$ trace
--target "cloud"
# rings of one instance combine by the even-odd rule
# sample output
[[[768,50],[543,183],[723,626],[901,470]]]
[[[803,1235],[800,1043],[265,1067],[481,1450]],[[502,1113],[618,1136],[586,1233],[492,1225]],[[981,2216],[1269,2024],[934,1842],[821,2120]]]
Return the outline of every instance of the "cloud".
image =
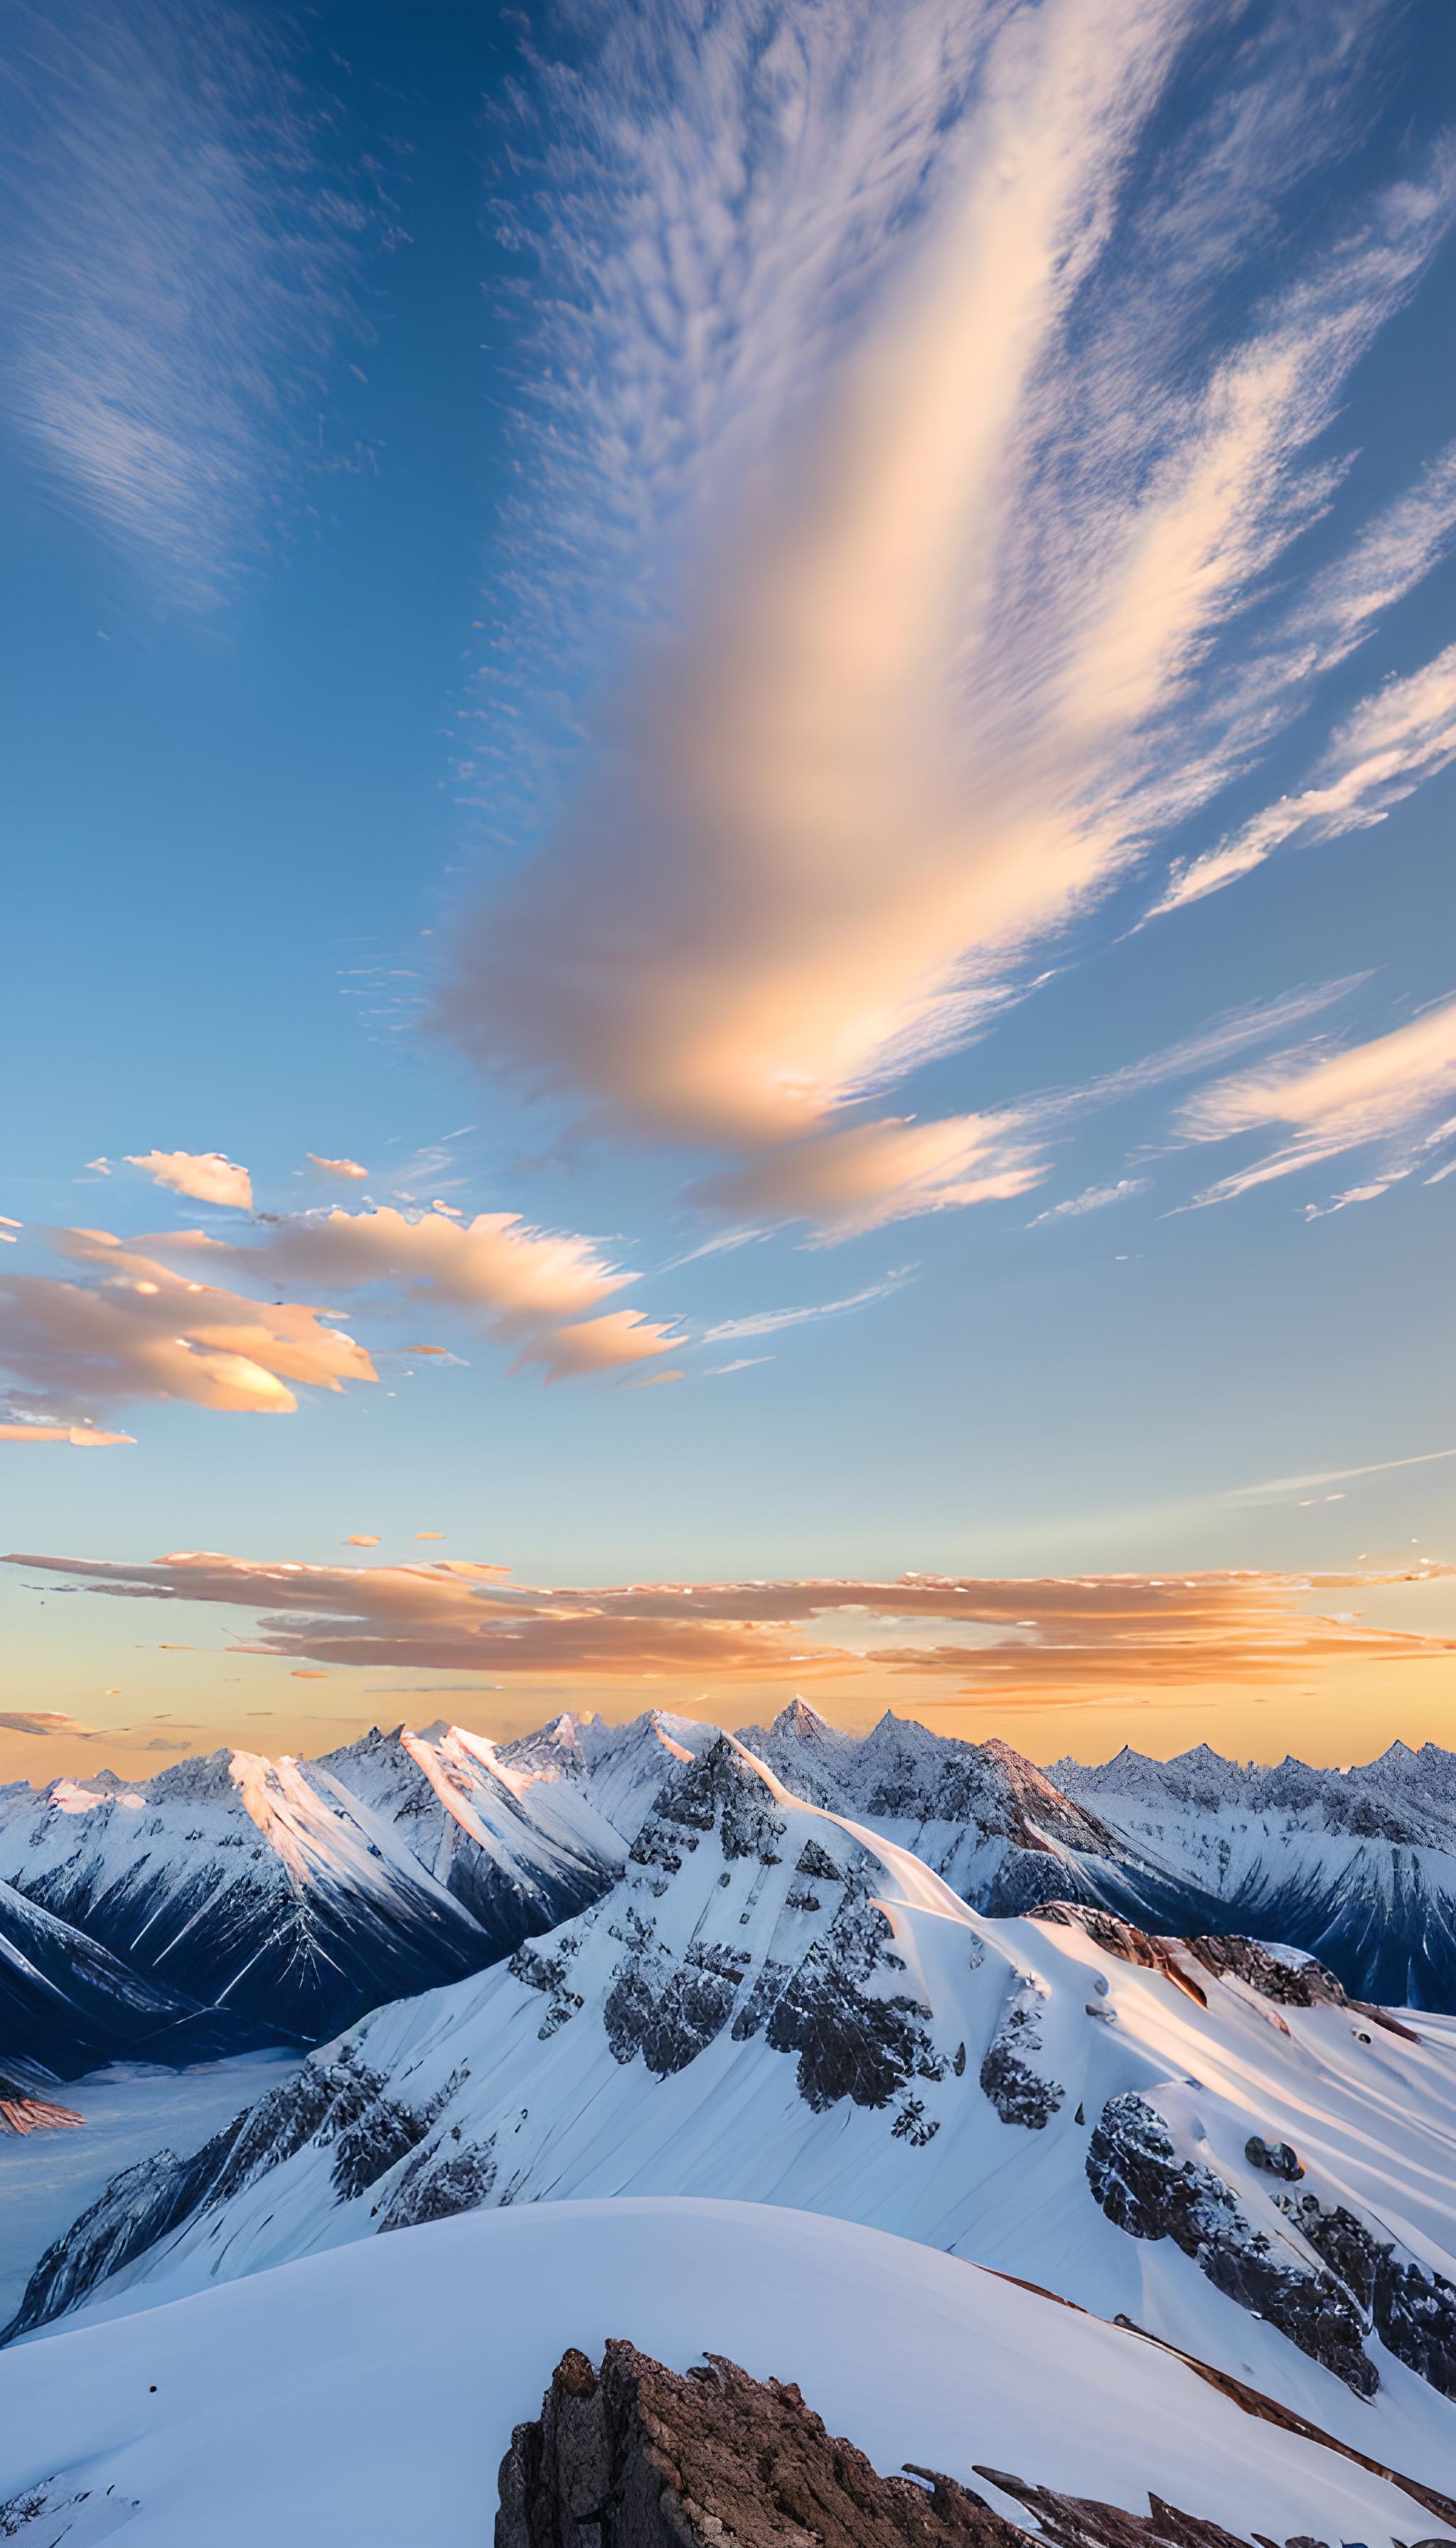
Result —
[[[84,1163],[87,1169],[108,1177],[112,1172],[110,1161],[104,1154]]]
[[[367,1168],[349,1158],[330,1158],[310,1152],[306,1155],[316,1167],[330,1174],[349,1180],[366,1180],[369,1174]]]
[[[761,1366],[774,1359],[771,1354],[767,1356],[740,1357],[725,1365],[710,1367],[703,1376],[730,1376],[740,1371]]]
[[[47,1276],[17,1276],[0,1281],[6,1315],[0,1338],[0,1366],[15,1382],[11,1403],[59,1427],[83,1428],[89,1409],[96,1402],[174,1399],[222,1411],[290,1412],[299,1405],[289,1381],[335,1393],[349,1380],[374,1381],[378,1376],[367,1352],[309,1306],[286,1301],[265,1302],[187,1279],[107,1233],[80,1229],[50,1232],[52,1246],[87,1272],[84,1283]]]
[[[885,1122],[843,1134],[840,1113],[964,1040],[1021,981],[1028,951],[1076,920],[1164,831],[1206,803],[1305,702],[1288,639],[1251,638],[1245,621],[1288,547],[1332,500],[1337,476],[1308,448],[1332,420],[1347,373],[1414,284],[1450,217],[1451,174],[1440,162],[1360,207],[1275,300],[1255,303],[1245,268],[1286,171],[1310,166],[1310,140],[1270,153],[1317,101],[1325,147],[1348,132],[1364,47],[1249,46],[1175,149],[1155,137],[1189,13],[1088,0],[1031,10],[844,7],[770,41],[732,0],[701,35],[681,38],[662,12],[607,38],[603,59],[546,82],[557,123],[540,290],[556,363],[530,455],[554,528],[508,519],[512,593],[543,559],[540,661],[557,663],[587,589],[622,592],[650,628],[629,701],[594,729],[578,796],[459,943],[441,1018],[486,1066],[585,1106],[589,1123],[747,1155],[708,1194],[722,1210],[799,1214],[845,1229],[984,1193],[982,1124]],[[492,803],[509,801],[509,675],[482,704]],[[669,527],[687,564],[685,602],[656,571]],[[1245,316],[1210,357],[1213,297]],[[625,555],[592,548],[592,501]],[[988,1174],[1030,1182],[1018,1156]]]
[[[192,1154],[180,1150],[169,1153],[155,1150],[139,1155],[128,1154],[127,1162],[142,1169],[160,1186],[208,1203],[251,1212],[253,1201],[249,1172],[216,1152]]]
[[[120,1432],[109,1432],[84,1424],[65,1426],[46,1425],[39,1422],[0,1423],[0,1440],[25,1443],[56,1443],[85,1448],[132,1445],[136,1438]]]
[[[909,1266],[891,1272],[878,1282],[849,1296],[828,1302],[757,1313],[721,1321],[703,1331],[700,1342],[710,1344],[773,1333],[817,1320],[841,1316],[871,1305],[895,1293],[916,1278],[917,1268]]]
[[[1456,1653],[1456,1640],[1400,1634],[1366,1625],[1347,1611],[1310,1616],[1311,1597],[1420,1583],[1451,1568],[1307,1575],[1228,1571],[1174,1578],[977,1579],[937,1576],[539,1590],[501,1584],[502,1569],[458,1562],[372,1568],[273,1565],[187,1551],[144,1565],[16,1554],[4,1562],[53,1572],[110,1597],[210,1601],[249,1613],[257,1633],[236,1649],[314,1665],[692,1681],[853,1675],[873,1666],[921,1681],[952,1678],[968,1689],[1084,1695],[1228,1684],[1283,1687],[1322,1663],[1404,1664]],[[952,1629],[952,1635],[864,1647],[866,1625],[889,1631]]]
[[[1263,1184],[1380,1140],[1396,1145],[1385,1179],[1408,1169],[1414,1155],[1456,1131],[1456,1122],[1440,1119],[1456,1094],[1456,1002],[1455,998],[1382,1038],[1332,1052],[1303,1051],[1279,1057],[1266,1066],[1219,1081],[1186,1102],[1175,1121],[1177,1135],[1193,1142],[1217,1141],[1276,1124],[1288,1128],[1291,1138],[1278,1149],[1207,1187],[1194,1199],[1197,1207],[1228,1200]]]
[[[1323,1472],[1303,1474],[1266,1481],[1233,1491],[1230,1501],[1258,1502],[1280,1500],[1289,1495],[1339,1484],[1349,1480],[1456,1458],[1456,1446],[1380,1462],[1369,1463]]]
[[[0,1711],[0,1731],[43,1737],[79,1730],[79,1720],[65,1713],[43,1711]]]
[[[1411,675],[1392,682],[1363,701],[1335,732],[1308,787],[1266,809],[1218,848],[1176,869],[1149,918],[1199,900],[1264,863],[1279,847],[1312,847],[1381,823],[1398,803],[1456,760],[1456,645]]]
[[[275,535],[278,499],[319,436],[319,376],[341,327],[366,218],[332,141],[322,164],[328,109],[311,113],[280,28],[261,26],[246,9],[159,0],[138,19],[100,0],[20,1],[10,24],[11,59],[22,66],[7,90],[6,405],[51,486],[142,566],[167,596],[192,608],[214,605]]]
[[[349,1546],[364,1547],[377,1547],[380,1543],[379,1535],[365,1533],[348,1535],[344,1544]]]
[[[513,1368],[535,1363],[544,1365],[546,1386],[565,1379],[593,1375],[681,1349],[685,1340],[682,1334],[647,1320],[641,1314],[624,1310],[541,1332],[522,1345]]]
[[[585,1375],[667,1352],[683,1340],[670,1328],[625,1310],[592,1319],[584,1317],[636,1278],[610,1263],[586,1236],[540,1229],[511,1213],[482,1214],[463,1224],[434,1210],[410,1216],[391,1206],[267,1220],[246,1243],[222,1242],[201,1232],[157,1233],[144,1242],[186,1262],[201,1260],[272,1282],[301,1281],[341,1292],[379,1286],[462,1310],[490,1334],[517,1345],[516,1366],[544,1362],[548,1380]]]
[[[1081,1216],[1137,1196],[1148,1190],[1149,1180],[1142,1178],[1123,1178],[1113,1184],[1089,1187],[1076,1196],[1062,1201],[1035,1217],[1028,1227],[1035,1228],[1051,1221]]]
[[[691,1200],[713,1211],[771,1221],[809,1220],[827,1238],[844,1239],[904,1218],[1019,1195],[1038,1180],[1046,1168],[1031,1157],[1016,1116],[965,1117],[922,1124],[907,1118],[861,1124],[766,1154],[692,1189]]]

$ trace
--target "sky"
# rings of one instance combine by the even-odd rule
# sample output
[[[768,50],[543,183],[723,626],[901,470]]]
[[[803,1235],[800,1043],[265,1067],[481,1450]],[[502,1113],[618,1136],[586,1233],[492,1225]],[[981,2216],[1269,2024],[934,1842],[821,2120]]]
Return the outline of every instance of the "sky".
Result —
[[[569,1707],[758,1720],[799,1690],[850,1726],[894,1711],[1044,1759],[1189,1748],[1338,1762],[1456,1733],[1456,1431],[1449,1297],[1456,1135],[1456,26],[1442,7],[1258,0],[584,0],[518,8],[18,1],[6,18],[0,382],[9,921],[0,1286],[0,1778],[149,1767],[223,1743],[306,1754],[403,1717],[509,1735]]]

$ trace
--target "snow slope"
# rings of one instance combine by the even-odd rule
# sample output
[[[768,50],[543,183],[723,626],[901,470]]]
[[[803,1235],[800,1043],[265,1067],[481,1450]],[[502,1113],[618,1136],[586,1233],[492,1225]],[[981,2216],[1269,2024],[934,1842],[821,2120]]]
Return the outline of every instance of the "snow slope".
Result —
[[[1171,1925],[1190,1926],[1189,1913],[1203,1906],[1206,1924],[1284,1941],[1319,1956],[1358,1994],[1390,2003],[1448,2010],[1456,2006],[1456,1754],[1427,1743],[1418,1752],[1397,1742],[1377,1761],[1347,1770],[1318,1770],[1291,1759],[1272,1767],[1232,1763],[1203,1745],[1164,1764],[1126,1749],[1094,1769],[1066,1759],[1053,1765],[1049,1776],[1111,1828],[1122,1847],[1161,1870],[1168,1889],[1145,1893]]]
[[[127,2548],[254,2548],[263,2540],[346,2541],[354,2548],[479,2548],[494,2518],[497,2469],[515,2422],[536,2414],[553,2367],[570,2344],[598,2357],[606,2336],[621,2334],[680,2371],[711,2349],[758,2375],[796,2380],[833,2431],[851,2436],[884,2473],[914,2461],[974,2485],[1013,2519],[1020,2507],[975,2474],[978,2463],[1146,2514],[1148,2491],[1244,2538],[1361,2541],[1374,2548],[1456,2533],[1390,2481],[1244,2412],[1166,2351],[924,2247],[803,2213],[722,2203],[570,2203],[471,2216],[318,2257],[120,2321],[52,2333],[0,2358],[0,2503],[42,2507],[8,2534],[41,2548],[82,2548],[123,2531]]]
[[[481,1739],[439,1726],[424,1734],[378,1734],[315,1763],[229,1752],[177,1763],[137,1788],[109,1774],[0,1793],[0,1880],[85,1936],[177,2004],[217,2004],[270,2028],[315,2041],[379,2001],[476,1970],[595,1897],[620,1868],[621,1842],[584,1794],[504,1769]],[[83,2042],[71,2068],[123,2047]]]
[[[1333,1998],[1299,2006],[1289,1970],[1266,1959],[1265,1989],[1182,1955],[1159,1954],[1101,1914],[1108,1946],[1075,1924],[981,1918],[919,1861],[846,1819],[797,1802],[754,1758],[723,1738],[665,1786],[617,1887],[582,1915],[472,1981],[376,2011],[255,2110],[245,2128],[176,2167],[120,2180],[39,2270],[22,2322],[33,2326],[73,2306],[128,2309],[451,2213],[607,2194],[740,2197],[859,2220],[1049,2286],[1107,2318],[1120,2313],[1434,2484],[1456,2469],[1456,2079],[1450,2032],[1422,2042]],[[1281,2176],[1248,2150],[1255,2137],[1267,2153],[1289,2142],[1303,2174]]]

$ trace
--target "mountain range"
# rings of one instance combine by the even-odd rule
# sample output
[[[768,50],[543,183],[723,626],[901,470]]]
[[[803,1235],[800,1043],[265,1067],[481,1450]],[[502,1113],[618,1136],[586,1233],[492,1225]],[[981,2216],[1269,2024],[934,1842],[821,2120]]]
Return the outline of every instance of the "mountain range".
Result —
[[[973,1912],[924,1861],[850,1817],[801,1801],[745,1747],[723,1735],[671,1769],[611,1886],[587,1908],[473,1978],[385,2006],[343,2032],[196,2151],[156,2153],[121,2173],[37,2264],[10,2335],[72,2314],[132,2312],[340,2246],[472,2211],[607,2196],[739,2198],[856,2220],[1033,2282],[1108,2320],[1124,2317],[1433,2486],[1456,2457],[1456,2192],[1451,2116],[1456,2029],[1354,2004],[1324,1967],[1239,1940],[1154,1938],[1095,1903],[1047,1903],[1032,1918]]]
[[[179,1762],[138,1786],[108,1774],[0,1790],[0,2051],[65,2077],[127,2054],[178,2062],[273,2043],[318,2043],[380,2003],[477,1973],[603,1896],[658,1790],[715,1740],[718,1728],[655,1710],[619,1727],[573,1715],[504,1746],[448,1725],[371,1733],[313,1762],[228,1752]],[[1054,1897],[1084,1901],[1164,1934],[1244,1933],[1316,1955],[1355,1996],[1417,2008],[1456,2009],[1456,1754],[1398,1746],[1361,1770],[1253,1769],[1200,1749],[1163,1764],[1126,1750],[1100,1768],[1065,1760],[1045,1773],[1002,1742],[964,1743],[888,1714],[865,1736],[846,1734],[798,1699],[766,1727],[748,1726],[739,1738],[797,1798],[844,1815],[917,1857],[975,1910],[1010,1917]]]

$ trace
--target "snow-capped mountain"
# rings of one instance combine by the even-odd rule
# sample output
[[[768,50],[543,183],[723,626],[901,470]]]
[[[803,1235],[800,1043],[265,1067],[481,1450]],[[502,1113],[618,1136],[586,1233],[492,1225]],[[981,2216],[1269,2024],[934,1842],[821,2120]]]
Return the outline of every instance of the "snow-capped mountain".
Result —
[[[243,2016],[208,2009],[141,1976],[86,1934],[0,1882],[0,2057],[8,2068],[38,2078],[70,2077],[107,2062],[141,2054],[152,2061],[187,2062],[248,2049],[268,2037]]]
[[[33,1908],[84,1936],[92,1964],[104,1950],[110,1988],[120,1995],[127,1967],[137,1993],[155,2002],[158,2024],[215,2005],[271,2032],[316,2041],[376,2003],[480,1969],[597,1895],[620,1868],[622,1842],[580,1787],[508,1768],[482,1739],[438,1725],[424,1733],[373,1734],[319,1761],[272,1760],[236,1751],[179,1762],[137,1787],[109,1774],[5,1790],[0,1799],[0,1878]],[[5,2048],[74,2070],[116,2048],[76,2019],[67,2042],[63,2012],[46,2049],[17,2007],[18,2038]]]
[[[1297,2425],[1246,2386],[1214,2382],[1172,2351],[920,2244],[791,2210],[715,2201],[562,2202],[472,2215],[328,2252],[115,2322],[69,2326],[0,2355],[0,2534],[40,2548],[87,2548],[121,2530],[140,2548],[254,2548],[263,2540],[348,2541],[350,2548],[476,2548],[491,2535],[500,2463],[570,2346],[599,2362],[606,2339],[623,2335],[681,2373],[713,2354],[799,2387],[832,2435],[847,2435],[880,2472],[942,2470],[1043,2539],[1143,2548],[1448,2541],[1456,2532],[1449,2499],[1382,2456],[1375,2432],[1354,2448]],[[1068,2500],[1090,2510],[1085,2529],[1067,2522]]]
[[[1049,1898],[1070,1894],[1123,1910],[1136,1886],[1137,1861],[1094,1812],[1061,1794],[1048,1776],[999,1739],[975,1745],[940,1736],[919,1722],[885,1713],[868,1734],[858,1738],[835,1728],[799,1697],[768,1726],[741,1728],[738,1740],[765,1762],[796,1796],[866,1823],[878,1834],[923,1859],[971,1906],[998,1916],[1025,1911]]]
[[[1456,1754],[1429,1743],[1415,1751],[1398,1742],[1375,1761],[1346,1770],[1314,1769],[1291,1758],[1271,1767],[1230,1763],[1205,1745],[1164,1763],[1127,1749],[1097,1768],[1060,1760],[1047,1775],[1111,1828],[1122,1848],[1162,1869],[1169,1888],[1159,1901],[1168,1925],[1188,1926],[1187,1911],[1214,1904],[1209,1923],[1299,1946],[1327,1963],[1351,1990],[1389,2003],[1449,2010],[1456,2006]]]
[[[200,2150],[125,2171],[37,2267],[14,2332],[78,2307],[134,2309],[350,2241],[472,2210],[599,2195],[712,2195],[816,2210],[894,2230],[1054,2290],[1107,2319],[1120,2314],[1433,2485],[1456,2463],[1456,2027],[1421,2031],[1348,2003],[1330,1975],[1238,1942],[1153,1940],[1093,1905],[998,1922],[971,1911],[923,1862],[848,1818],[801,1802],[730,1738],[722,1738],[666,1782],[609,1893],[474,1980],[375,2011]]]

